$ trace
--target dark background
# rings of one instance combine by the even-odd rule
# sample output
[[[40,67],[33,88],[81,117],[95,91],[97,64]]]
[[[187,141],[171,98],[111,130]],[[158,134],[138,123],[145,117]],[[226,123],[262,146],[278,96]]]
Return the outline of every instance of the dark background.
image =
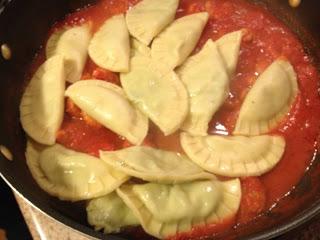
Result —
[[[6,231],[6,235],[8,240],[27,240],[32,239],[29,232],[22,215],[21,214],[15,199],[10,189],[0,177],[0,228]]]

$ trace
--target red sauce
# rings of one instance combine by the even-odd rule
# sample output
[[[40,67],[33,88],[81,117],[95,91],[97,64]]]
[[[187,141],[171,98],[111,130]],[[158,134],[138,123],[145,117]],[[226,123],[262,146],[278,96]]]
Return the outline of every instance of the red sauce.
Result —
[[[206,10],[210,15],[210,19],[195,51],[196,53],[209,38],[215,40],[229,32],[244,28],[248,31],[243,39],[237,72],[231,82],[229,98],[221,109],[211,121],[209,133],[214,134],[228,134],[232,132],[243,100],[260,73],[264,71],[266,67],[279,57],[287,58],[294,67],[298,77],[300,92],[289,114],[277,128],[273,130],[271,134],[279,134],[284,136],[286,140],[286,151],[280,163],[270,172],[258,178],[252,178],[242,179],[242,189],[243,195],[240,210],[237,217],[219,224],[202,227],[195,227],[191,232],[174,237],[171,239],[184,239],[209,235],[230,229],[236,223],[247,223],[279,201],[298,183],[309,165],[315,150],[316,142],[319,131],[320,109],[320,103],[317,90],[318,74],[310,59],[306,54],[298,38],[281,22],[265,9],[242,0],[180,0],[180,4],[177,17]],[[69,102],[67,106],[64,121],[58,135],[58,142],[70,148],[97,156],[99,150],[115,150],[130,146],[128,142],[92,120]],[[95,32],[107,18],[123,12],[140,0],[100,0],[98,4],[81,10],[66,17],[65,21],[59,23],[51,30],[54,31],[65,25],[76,25],[91,21]],[[182,151],[177,134],[166,137],[153,125],[144,144],[170,150]],[[84,79],[96,78],[120,85],[118,74],[97,67],[92,61],[88,60],[83,76]],[[41,53],[39,58],[35,60],[37,67],[43,59]]]
[[[217,224],[209,224],[205,226],[198,226],[193,228],[190,232],[186,233],[180,233],[174,236],[168,238],[168,240],[176,240],[195,239],[201,239],[201,237],[206,236],[213,236],[217,233],[225,230],[226,229],[231,228],[236,223],[236,219],[234,218],[229,218],[231,219],[226,219],[221,222]]]
[[[242,196],[240,208],[239,210],[237,219],[239,224],[245,224],[249,222],[254,218],[258,215],[257,214],[261,213],[265,210],[267,197],[266,196],[266,189],[259,178],[255,177],[247,177],[249,178],[242,179],[241,183],[242,191]]]

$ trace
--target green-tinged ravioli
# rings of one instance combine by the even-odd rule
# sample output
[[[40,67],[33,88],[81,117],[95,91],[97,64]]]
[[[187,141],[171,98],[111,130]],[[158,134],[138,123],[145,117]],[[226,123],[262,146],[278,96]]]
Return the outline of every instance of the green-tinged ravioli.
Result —
[[[182,64],[191,53],[194,49],[199,40],[203,30],[208,20],[208,13],[204,12],[194,14],[185,16],[176,20],[170,25],[160,34],[156,37],[152,44],[151,50],[152,58],[155,62],[160,63],[165,65],[167,69],[171,70],[178,66]]]
[[[124,137],[133,144],[140,145],[143,141],[148,131],[148,118],[132,105],[127,98],[123,90],[119,86],[100,80],[83,80],[71,85],[66,92],[66,96],[70,97],[75,104],[91,117],[103,125],[107,128]]]
[[[259,176],[271,170],[281,159],[285,150],[285,141],[283,137],[277,136],[256,136],[252,137],[238,136],[216,136],[194,137],[182,132],[181,137],[181,144],[185,152],[189,157],[193,161],[207,171],[223,176],[230,177],[238,177]]]
[[[180,184],[161,184],[151,183],[139,185],[124,185],[117,190],[118,194],[139,220],[142,226],[147,233],[155,237],[162,239],[181,233],[190,231],[193,227],[202,225],[219,223],[226,219],[233,217],[237,212],[240,204],[241,196],[241,188],[239,179],[222,182],[214,180],[208,181],[198,181]]]
[[[269,66],[258,78],[246,97],[242,105],[236,125],[233,133],[236,135],[250,135],[248,136],[264,134],[275,128],[284,118],[289,112],[294,102],[299,91],[297,80],[297,76],[292,65],[287,60],[278,59]]]
[[[79,201],[103,196],[113,191],[123,183],[129,179],[127,175],[111,168],[101,160],[90,155],[73,151],[66,148],[58,144],[48,147],[41,146],[31,141],[28,141],[26,154],[27,164],[31,172],[33,177],[42,189],[51,195],[57,197],[62,200]]]
[[[66,82],[65,62],[63,56],[59,55],[55,55],[42,64],[32,78],[23,95],[20,105],[20,120],[23,128],[30,137],[39,143],[47,145],[53,145],[56,141],[56,135],[63,120],[64,110],[64,94]]]
[[[142,0],[129,10],[126,15],[126,20],[128,28],[132,36],[133,36],[145,45],[149,45],[153,39],[155,37],[169,24],[174,20],[174,19],[179,2],[179,0]]]
[[[86,208],[87,214],[88,223],[93,226],[94,226],[96,231],[104,230],[104,233],[113,233],[120,232],[121,228],[128,226],[135,226],[140,225],[139,221],[134,215],[131,209],[128,208],[123,201],[117,194],[115,191],[111,193],[102,197],[90,200]]]
[[[171,71],[165,71],[152,62],[151,59],[143,56],[136,56],[131,59],[130,72],[121,74],[120,78],[122,86],[129,99],[146,115],[160,128],[165,135],[170,135],[180,128],[187,115],[189,107],[187,90],[175,72]]]
[[[184,123],[181,128],[193,135],[207,136],[208,125],[214,115],[228,96],[229,86],[229,77],[223,59],[220,54],[216,43],[209,39],[202,50],[197,54],[189,58],[177,71],[178,75],[187,88],[189,94],[190,108],[189,113]]]
[[[213,179],[215,176],[204,171],[184,155],[178,153],[156,149],[149,147],[132,147],[124,149],[118,151],[100,152],[100,158],[113,168],[125,173],[131,176],[152,182],[171,183],[183,182],[202,179]]]

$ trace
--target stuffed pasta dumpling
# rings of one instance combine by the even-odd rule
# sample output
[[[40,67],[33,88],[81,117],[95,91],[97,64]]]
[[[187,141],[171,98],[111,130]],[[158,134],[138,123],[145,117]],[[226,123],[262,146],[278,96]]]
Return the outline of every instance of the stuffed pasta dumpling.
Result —
[[[130,41],[129,34],[125,20],[124,14],[120,14],[112,17],[106,20],[105,22],[100,28],[94,35],[90,43],[89,48],[89,55],[94,62],[99,66],[114,72],[127,72],[129,69],[130,47]]]
[[[292,65],[286,60],[278,59],[269,66],[259,77],[247,95],[241,107],[238,119],[235,127],[234,134],[239,135],[260,135],[268,132],[277,126],[289,111],[299,91],[297,80],[297,76]]]
[[[80,80],[84,69],[87,58],[88,52],[88,47],[92,36],[90,24],[84,24],[84,25],[72,27],[67,27],[52,34],[49,39],[46,46],[46,53],[47,59],[55,55],[61,55],[65,58],[66,80],[71,83],[73,83]]]
[[[137,146],[116,151],[100,152],[100,158],[106,162],[110,167],[114,168],[131,176],[152,182],[171,183],[183,182],[202,179],[213,179],[215,176],[204,171],[184,155],[178,153],[142,146]]]
[[[129,10],[126,15],[126,20],[130,34],[147,46],[150,44],[154,37],[156,37],[167,25],[171,23],[174,19],[179,2],[179,0],[142,0]]]
[[[63,120],[64,110],[64,94],[66,82],[65,61],[63,56],[59,55],[55,55],[42,64],[32,78],[23,95],[20,105],[20,119],[23,128],[30,137],[39,143],[47,145],[53,145],[56,141],[56,135]]]
[[[131,209],[129,209],[123,201],[117,194],[115,191],[111,193],[102,197],[90,200],[86,208],[87,214],[88,223],[93,226],[94,226],[96,231],[104,230],[104,233],[112,233],[119,232],[123,227],[130,226],[135,226],[140,225],[139,220],[136,218]]]
[[[131,38],[131,57],[138,56],[152,57],[151,56],[151,49],[147,46],[140,42],[134,38]]]
[[[66,148],[61,145],[57,144],[50,147],[43,147],[31,141],[29,141],[27,145],[26,157],[28,166],[34,178],[41,188],[50,194],[57,197],[62,200],[78,201],[103,196],[113,191],[123,183],[129,179],[127,175],[111,168],[101,160],[92,156],[86,154],[73,151]]]
[[[228,177],[240,177],[259,176],[271,170],[282,158],[285,148],[285,141],[283,137],[277,136],[256,136],[252,137],[238,136],[218,136],[194,137],[182,132],[181,139],[181,145],[188,156],[196,163],[204,169],[215,174]]]
[[[197,54],[189,58],[177,71],[180,78],[185,85],[188,91],[190,104],[190,109],[187,117],[181,128],[193,135],[207,136],[208,125],[214,114],[224,102],[228,95],[229,85],[229,77],[222,57],[216,43],[209,39],[202,50]]]
[[[193,227],[213,223],[218,223],[226,219],[234,216],[237,212],[240,204],[241,192],[240,181],[237,179],[223,182],[214,180],[210,181],[201,181],[179,184],[166,185],[153,183],[138,185],[125,185],[116,190],[118,194],[139,220],[145,231],[151,235],[161,239],[164,239],[177,234],[190,231]]]
[[[183,17],[176,20],[170,25],[160,34],[156,37],[152,44],[151,51],[152,57],[155,62],[165,64],[167,69],[171,70],[178,66],[182,64],[191,53],[194,49],[208,20],[208,13],[202,12]]]
[[[136,145],[140,145],[147,134],[148,130],[148,118],[143,114],[130,103],[126,97],[124,92],[119,86],[100,80],[84,80],[71,85],[66,92],[66,96],[70,97],[75,104],[91,117],[106,127],[118,134],[126,138],[127,140]]]
[[[219,51],[224,61],[225,66],[229,75],[229,78],[233,76],[236,70],[237,65],[240,52],[241,41],[245,31],[245,29],[235,31],[224,35],[216,41]]]
[[[130,100],[161,129],[165,135],[170,135],[180,128],[186,117],[188,112],[188,95],[185,87],[174,71],[164,71],[152,62],[150,58],[142,56],[136,56],[131,59],[130,72],[121,74],[120,78],[124,90]]]
[[[242,30],[226,34],[215,42],[210,39],[205,44],[200,52],[188,58],[182,66],[176,71],[188,90],[190,103],[190,110],[186,120],[182,127],[183,130],[195,136],[207,136],[208,125],[214,115],[222,105],[228,96],[230,80],[236,69],[239,55],[243,29]]]

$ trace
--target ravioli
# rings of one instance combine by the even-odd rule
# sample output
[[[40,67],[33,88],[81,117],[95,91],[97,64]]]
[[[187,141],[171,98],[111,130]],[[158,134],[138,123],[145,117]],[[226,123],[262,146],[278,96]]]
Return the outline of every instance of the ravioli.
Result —
[[[133,144],[140,145],[146,136],[148,131],[148,118],[138,110],[129,102],[121,88],[116,85],[100,80],[83,80],[72,85],[67,89],[66,94],[78,107],[91,117],[112,131],[124,137]]]
[[[241,108],[234,132],[235,135],[258,135],[266,133],[275,128],[284,118],[289,112],[294,102],[299,91],[297,80],[297,76],[291,64],[287,60],[278,59],[269,66],[259,77],[247,95]]]
[[[156,36],[169,24],[174,20],[176,12],[179,2],[179,0],[144,0],[138,3],[127,12],[126,19],[127,25],[130,32],[132,36],[133,36],[145,45],[149,45],[155,36]]]
[[[226,34],[216,41],[216,43],[218,46],[219,51],[223,59],[229,75],[231,77],[233,76],[236,70],[237,65],[240,51],[241,43],[242,38],[245,31],[245,29],[244,29],[237,31]]]
[[[131,57],[137,56],[141,55],[139,56],[151,57],[151,49],[147,46],[140,42],[134,38],[132,38],[131,41]]]
[[[121,228],[128,226],[135,226],[140,225],[139,221],[134,215],[131,209],[128,208],[120,197],[119,197],[115,191],[105,196],[91,200],[89,202],[86,209],[88,222],[90,225],[94,226],[96,231],[104,230],[104,233],[111,233],[120,232]]]
[[[155,62],[165,64],[167,69],[171,70],[178,66],[182,64],[191,53],[194,49],[199,40],[203,30],[208,20],[208,13],[202,12],[183,17],[176,20],[170,25],[161,33],[155,38],[152,44],[151,51],[152,57]]]
[[[195,226],[218,223],[233,216],[237,213],[240,204],[241,196],[240,180],[236,179],[224,182],[214,181],[199,181],[181,184],[167,185],[152,183],[140,185],[124,185],[117,190],[118,194],[139,220],[145,231],[152,236],[162,239],[167,238],[176,234],[189,231]]]
[[[190,109],[189,113],[184,123],[181,128],[191,134],[199,136],[207,136],[208,125],[214,115],[221,106],[227,97],[229,89],[229,76],[222,57],[217,46],[217,44],[210,39],[199,53],[189,58],[177,71],[180,78],[185,85],[189,93]]]
[[[186,153],[193,161],[204,169],[215,174],[228,177],[240,177],[259,176],[271,170],[281,159],[285,150],[285,141],[283,137],[277,136],[256,136],[252,137],[238,136],[218,136],[196,137],[191,136],[185,133],[181,133],[181,145]]]
[[[122,14],[111,17],[107,20],[94,35],[90,43],[89,48],[89,55],[94,62],[99,66],[108,70],[115,72],[126,72],[129,70],[130,48],[130,42],[129,33],[126,24],[125,18],[123,14]]]
[[[62,200],[78,201],[103,196],[113,191],[130,178],[126,175],[111,168],[101,160],[92,156],[70,150],[58,144],[45,148],[33,142],[28,141],[26,154],[27,164],[34,178],[41,188],[53,196],[57,197]]]
[[[130,100],[144,113],[160,128],[165,135],[170,135],[180,128],[187,115],[189,106],[188,103],[188,96],[187,91],[183,84],[176,74],[172,71],[168,71],[168,72],[161,70],[155,66],[149,58],[141,56],[136,56],[131,59],[131,71],[128,73],[121,74],[120,79],[125,92]]]
[[[42,144],[51,145],[55,144],[57,132],[63,120],[64,108],[64,94],[66,77],[64,63],[65,65],[64,58],[60,55],[56,55],[50,58],[43,64],[39,68],[32,78],[23,95],[20,105],[20,120],[23,128],[28,135],[36,141]]]
[[[178,153],[156,149],[149,147],[132,147],[116,151],[104,152],[100,151],[100,158],[106,162],[111,167],[132,176],[143,180],[152,182],[171,183],[183,182],[202,179],[212,179],[216,176],[205,172],[184,155]]]
[[[67,78],[67,81],[72,83],[80,80],[87,59],[89,42],[92,36],[91,27],[88,23],[83,25],[70,28],[71,27],[64,28],[52,34],[49,39],[46,46],[46,54],[47,58],[51,57],[58,54],[63,56],[65,59],[65,65]]]

